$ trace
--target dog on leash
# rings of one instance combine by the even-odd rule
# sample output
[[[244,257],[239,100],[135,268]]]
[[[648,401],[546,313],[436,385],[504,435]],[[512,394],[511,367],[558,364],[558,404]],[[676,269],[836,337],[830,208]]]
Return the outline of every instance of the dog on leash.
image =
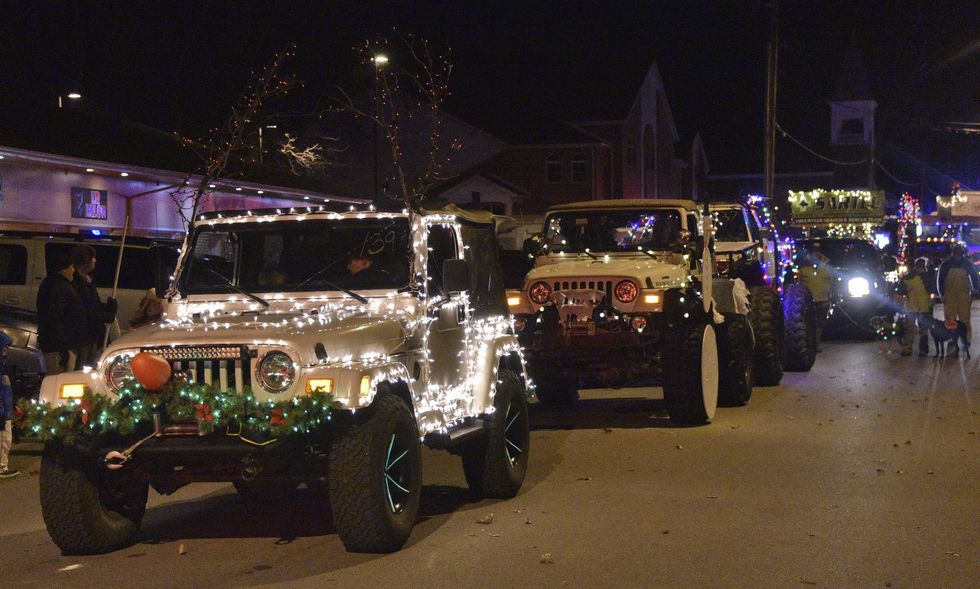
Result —
[[[962,321],[952,320],[944,321],[935,320],[929,327],[929,332],[936,347],[936,357],[945,357],[947,345],[952,346],[951,350],[956,352],[960,349],[964,350],[967,358],[970,358],[969,342],[967,340],[966,324]]]
[[[871,318],[870,324],[876,335],[879,345],[879,352],[888,354],[901,352],[902,344],[902,339],[905,334],[905,326],[904,317],[875,316]]]

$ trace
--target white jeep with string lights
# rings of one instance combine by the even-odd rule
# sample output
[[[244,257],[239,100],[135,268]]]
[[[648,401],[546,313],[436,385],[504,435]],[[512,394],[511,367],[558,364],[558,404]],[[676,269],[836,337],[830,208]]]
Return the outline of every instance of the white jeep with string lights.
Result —
[[[128,391],[139,355],[150,354],[180,381],[253,397],[258,405],[279,403],[281,422],[294,418],[285,412],[313,394],[331,393],[329,417],[281,439],[250,432],[248,427],[201,428],[201,420],[177,420],[155,413],[151,434],[141,439],[114,436],[48,443],[40,472],[42,510],[49,534],[65,553],[101,553],[124,545],[134,537],[144,513],[148,486],[166,494],[195,481],[233,481],[240,493],[255,498],[284,496],[303,482],[312,488],[326,487],[338,535],[350,551],[396,551],[407,539],[417,517],[421,487],[420,443],[460,454],[469,487],[487,497],[512,497],[520,490],[527,468],[529,433],[523,358],[506,305],[492,218],[454,209],[419,213],[291,209],[209,214],[199,219],[182,250],[166,313],[160,322],[125,334],[109,346],[93,369],[47,377],[40,398],[54,406],[79,402],[86,391],[115,400]]]
[[[673,422],[702,423],[711,420],[718,404],[743,405],[748,402],[753,387],[752,364],[753,335],[748,320],[747,291],[742,281],[713,276],[712,230],[693,200],[621,200],[584,201],[552,207],[547,213],[535,267],[528,274],[520,291],[508,291],[508,301],[540,401],[547,404],[566,404],[576,401],[578,387],[617,387],[662,381],[667,411]],[[698,229],[707,224],[706,239]]]

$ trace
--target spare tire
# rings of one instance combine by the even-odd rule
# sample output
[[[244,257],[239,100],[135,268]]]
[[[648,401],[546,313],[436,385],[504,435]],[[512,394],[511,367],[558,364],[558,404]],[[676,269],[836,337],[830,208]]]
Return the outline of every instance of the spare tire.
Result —
[[[812,295],[804,285],[794,283],[785,285],[783,303],[785,326],[784,369],[788,371],[796,371],[805,372],[810,370],[815,361],[817,344],[816,333],[815,307]]]
[[[774,386],[779,384],[783,375],[784,321],[782,303],[776,290],[766,287],[752,288],[750,297],[752,308],[749,316],[755,338],[754,369],[756,384],[760,386]]]

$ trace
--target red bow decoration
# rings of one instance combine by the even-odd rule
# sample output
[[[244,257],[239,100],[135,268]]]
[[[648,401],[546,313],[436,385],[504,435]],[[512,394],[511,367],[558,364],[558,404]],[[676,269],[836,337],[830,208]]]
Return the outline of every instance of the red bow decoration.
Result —
[[[282,409],[276,408],[272,410],[270,418],[270,424],[276,426],[282,426],[287,424],[284,418]]]
[[[88,399],[84,399],[81,403],[79,407],[81,414],[81,421],[83,425],[87,425],[90,416],[89,413],[91,409],[90,403]]]
[[[199,421],[214,422],[214,416],[210,408],[209,404],[205,403],[203,404],[196,404],[195,407],[196,412],[196,416]]]

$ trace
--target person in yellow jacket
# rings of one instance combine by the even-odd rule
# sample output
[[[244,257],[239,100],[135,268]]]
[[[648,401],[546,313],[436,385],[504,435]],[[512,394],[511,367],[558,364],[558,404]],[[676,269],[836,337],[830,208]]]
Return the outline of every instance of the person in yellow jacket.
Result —
[[[902,278],[897,291],[904,297],[905,315],[905,332],[902,352],[902,356],[910,356],[912,352],[912,343],[917,330],[918,334],[918,355],[922,357],[928,355],[928,332],[933,313],[932,296],[928,289],[927,282],[927,270],[925,260],[921,258],[915,261],[912,271]]]
[[[968,350],[972,339],[972,333],[970,311],[972,303],[972,293],[980,290],[980,276],[969,258],[965,257],[966,249],[962,244],[956,243],[952,248],[952,253],[939,267],[937,277],[937,291],[942,299],[944,307],[944,317],[946,321],[962,321],[966,328],[966,346]],[[958,356],[959,348],[954,341],[952,348],[951,357]]]
[[[822,336],[823,327],[828,317],[830,306],[830,295],[833,275],[829,266],[829,260],[823,253],[819,242],[814,242],[810,245],[807,258],[801,264],[798,271],[799,282],[808,288],[813,297],[815,309],[816,327],[816,338],[819,352],[819,346]]]

